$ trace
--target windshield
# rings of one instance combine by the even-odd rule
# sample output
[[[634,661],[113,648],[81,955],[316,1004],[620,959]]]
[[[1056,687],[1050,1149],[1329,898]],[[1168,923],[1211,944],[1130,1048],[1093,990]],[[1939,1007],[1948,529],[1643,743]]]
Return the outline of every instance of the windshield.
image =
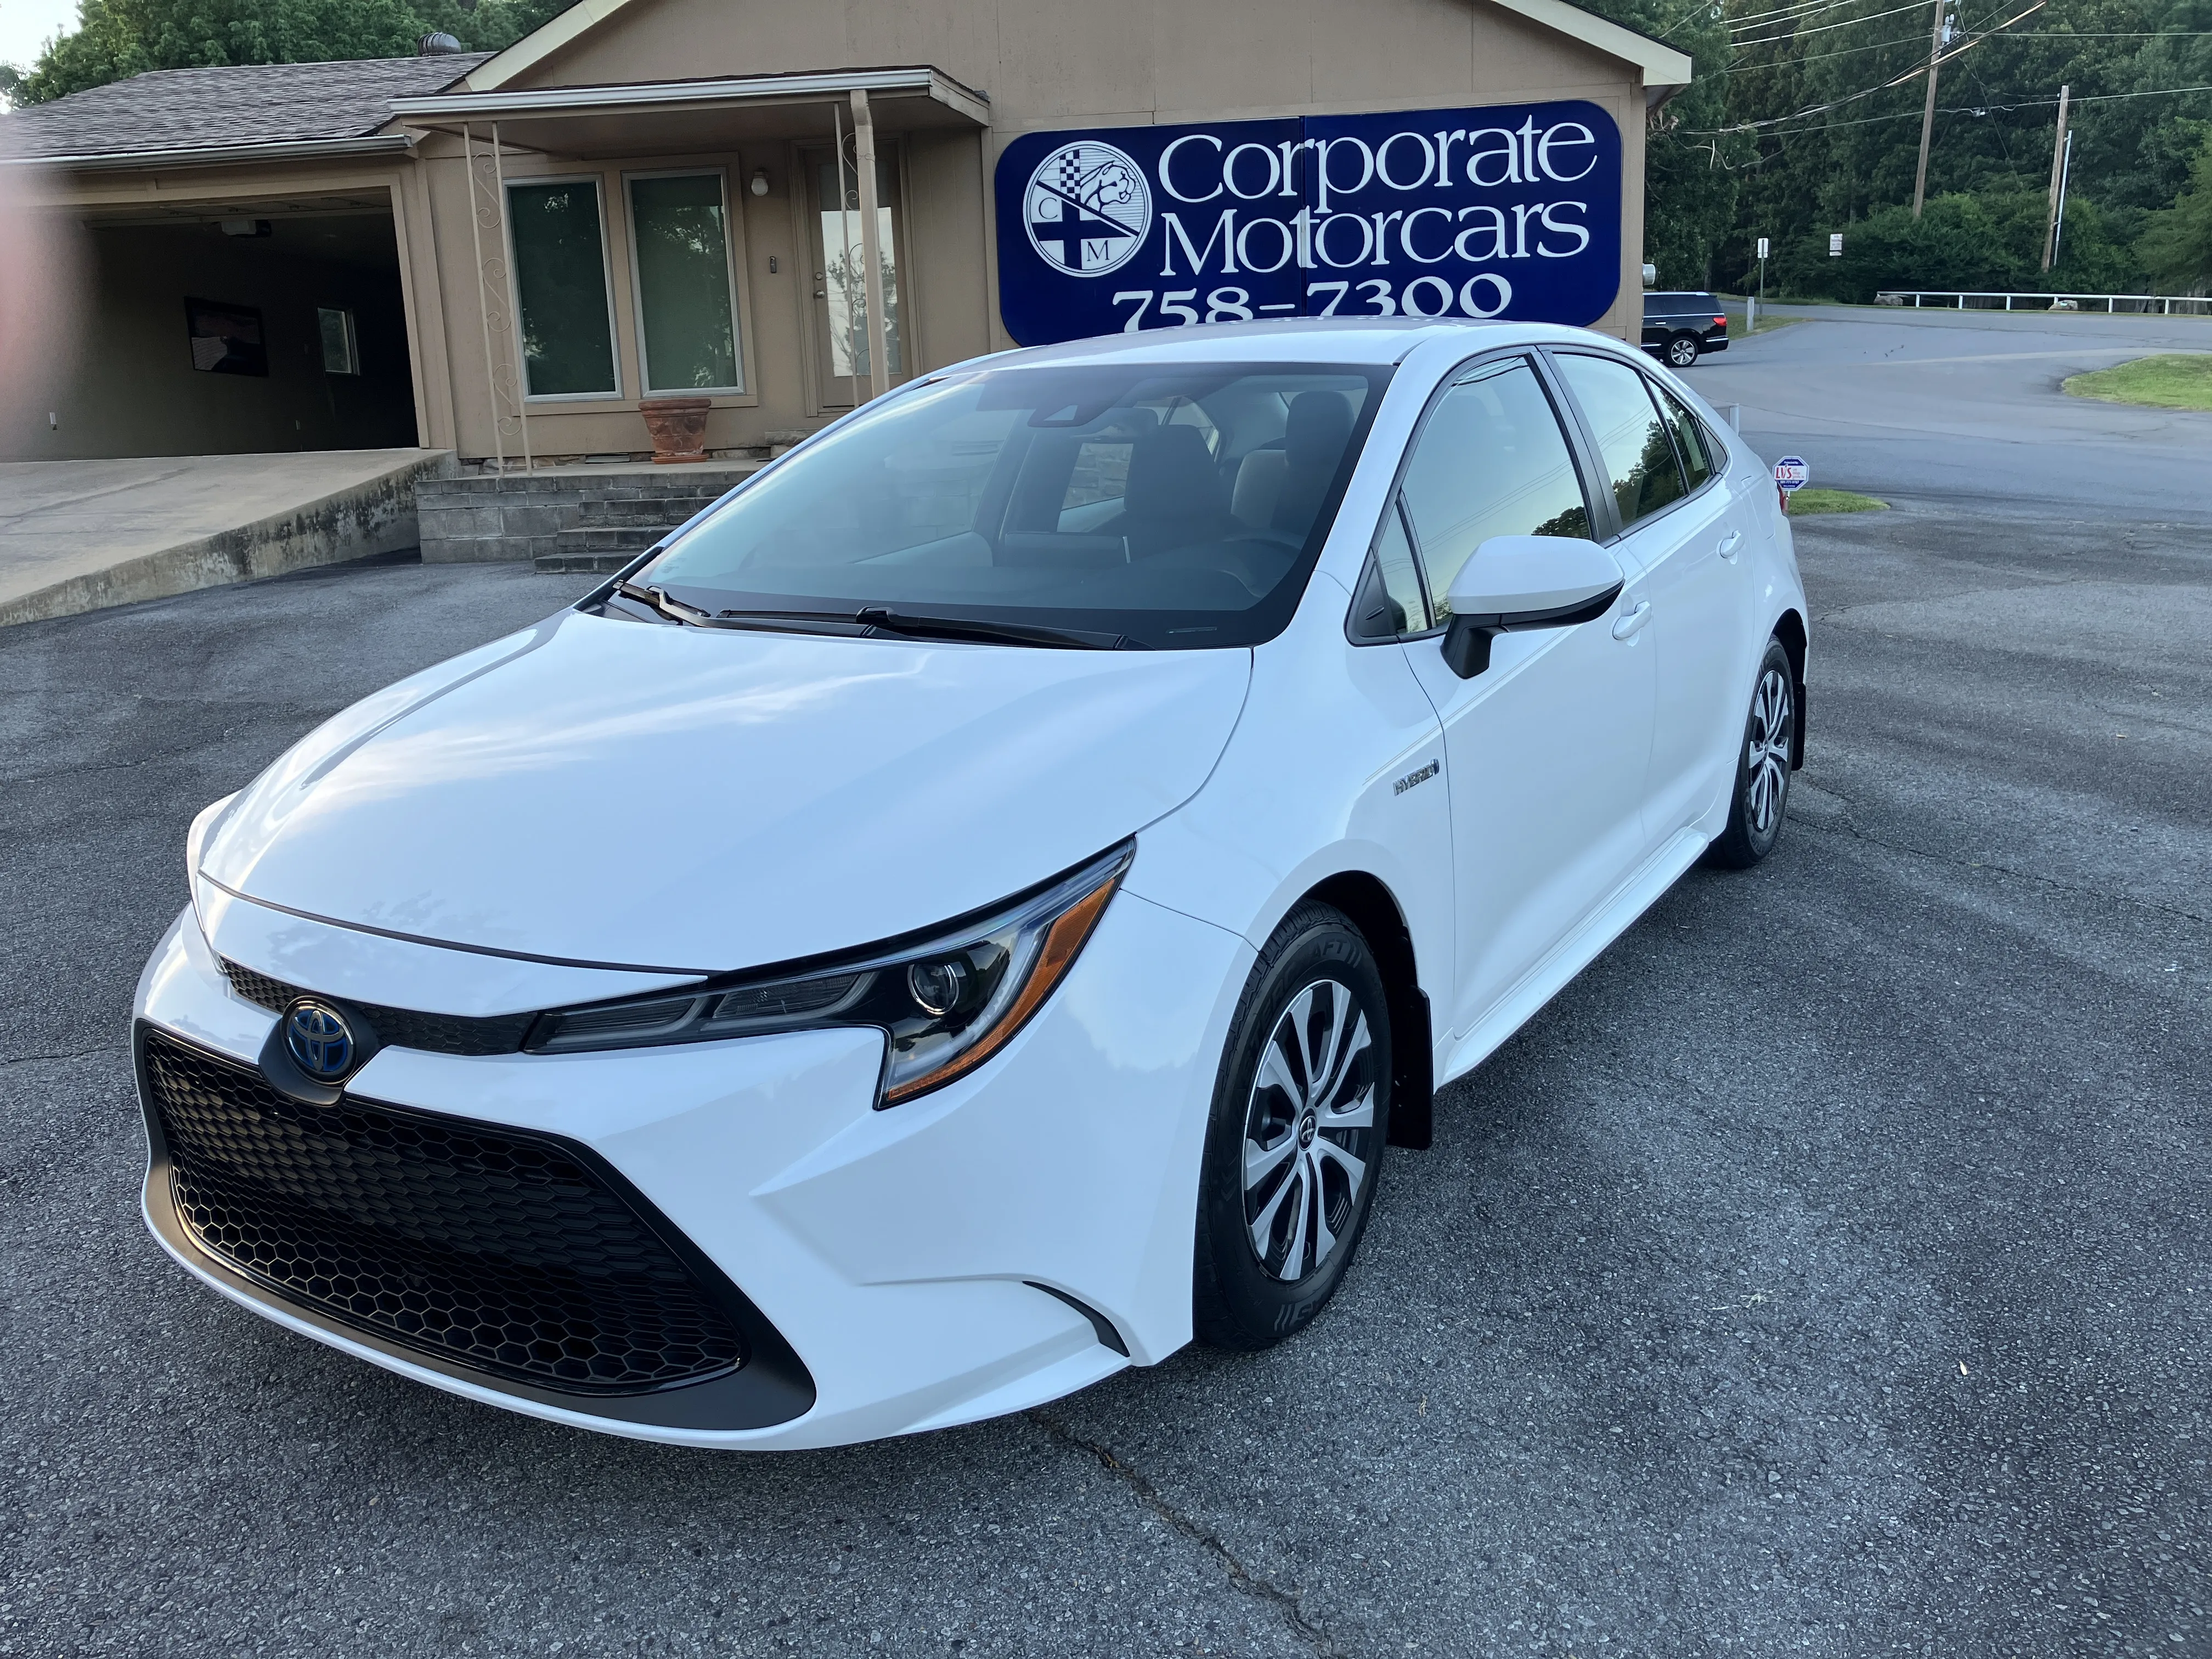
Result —
[[[1079,629],[1161,649],[1251,644],[1269,638],[1287,623],[1342,494],[1389,371],[1382,368],[1230,364],[1013,368],[956,375],[896,395],[766,471],[634,579],[718,617],[782,611],[850,619],[865,608],[894,608],[900,615]]]

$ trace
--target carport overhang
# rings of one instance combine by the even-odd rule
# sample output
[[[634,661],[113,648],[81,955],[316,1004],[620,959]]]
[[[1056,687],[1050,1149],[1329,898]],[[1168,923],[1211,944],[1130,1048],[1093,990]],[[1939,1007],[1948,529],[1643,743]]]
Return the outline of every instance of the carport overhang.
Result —
[[[787,138],[798,131],[831,130],[830,109],[849,110],[854,93],[865,94],[874,124],[884,131],[978,130],[989,125],[988,97],[926,65],[719,79],[447,94],[393,100],[394,123],[402,128],[460,135],[465,128],[481,135],[496,122],[501,145],[585,160],[720,149],[734,143]]]

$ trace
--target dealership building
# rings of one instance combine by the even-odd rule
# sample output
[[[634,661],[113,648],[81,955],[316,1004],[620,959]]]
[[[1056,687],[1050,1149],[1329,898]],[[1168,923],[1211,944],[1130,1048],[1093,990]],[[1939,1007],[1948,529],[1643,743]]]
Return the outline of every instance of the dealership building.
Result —
[[[1632,339],[1639,325],[1644,138],[1650,120],[1691,74],[1685,54],[1558,0],[1189,0],[1180,5],[860,0],[837,6],[708,0],[584,0],[502,52],[471,55],[434,36],[416,58],[158,71],[0,118],[0,155],[86,253],[79,314],[39,404],[0,412],[0,457],[36,459],[422,446],[497,471],[640,458],[653,447],[641,404],[673,396],[708,400],[703,449],[727,459],[787,443],[888,386],[982,352],[1115,331],[1306,314],[1499,317],[1586,325]]]

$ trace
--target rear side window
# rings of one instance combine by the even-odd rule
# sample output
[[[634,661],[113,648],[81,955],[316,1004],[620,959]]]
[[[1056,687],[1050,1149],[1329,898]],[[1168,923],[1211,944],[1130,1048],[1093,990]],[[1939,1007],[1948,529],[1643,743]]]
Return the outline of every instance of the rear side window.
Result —
[[[1663,388],[1657,388],[1662,407],[1674,433],[1688,489],[1693,492],[1711,477],[1715,468],[1710,444],[1701,424],[1679,400]]]
[[[1680,498],[1686,490],[1667,425],[1654,402],[1650,381],[1634,368],[1613,359],[1563,353],[1555,360],[1596,437],[1601,465],[1613,495],[1623,530]]]
[[[1528,360],[1515,358],[1484,366],[1448,392],[1429,415],[1405,472],[1403,502],[1439,621],[1449,611],[1443,597],[1459,570],[1484,540],[1504,534],[1589,537],[1589,520],[1572,456],[1549,398]]]

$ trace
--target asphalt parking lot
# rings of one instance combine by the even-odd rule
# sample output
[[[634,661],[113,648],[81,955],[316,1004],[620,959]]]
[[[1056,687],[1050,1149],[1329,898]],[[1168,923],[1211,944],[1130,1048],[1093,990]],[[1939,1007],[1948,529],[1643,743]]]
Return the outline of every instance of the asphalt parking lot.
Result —
[[[0,1654],[252,1655],[2212,1655],[2212,553],[2203,529],[2109,500],[2003,517],[1901,492],[1893,514],[1802,521],[1798,539],[1815,611],[1811,753],[1778,854],[1747,876],[1694,872],[1499,1054],[1440,1100],[1435,1150],[1391,1156],[1373,1228],[1339,1304],[1297,1342],[1257,1357],[1188,1352],[1029,1415],[891,1443],[779,1457],[677,1451],[560,1430],[428,1391],[281,1332],[201,1291],[146,1238],[135,1211],[142,1157],[124,1030],[135,973],[179,904],[185,824],[319,719],[393,677],[544,615],[579,584],[489,566],[355,568],[0,631]],[[2212,459],[2212,416],[2173,441]]]

